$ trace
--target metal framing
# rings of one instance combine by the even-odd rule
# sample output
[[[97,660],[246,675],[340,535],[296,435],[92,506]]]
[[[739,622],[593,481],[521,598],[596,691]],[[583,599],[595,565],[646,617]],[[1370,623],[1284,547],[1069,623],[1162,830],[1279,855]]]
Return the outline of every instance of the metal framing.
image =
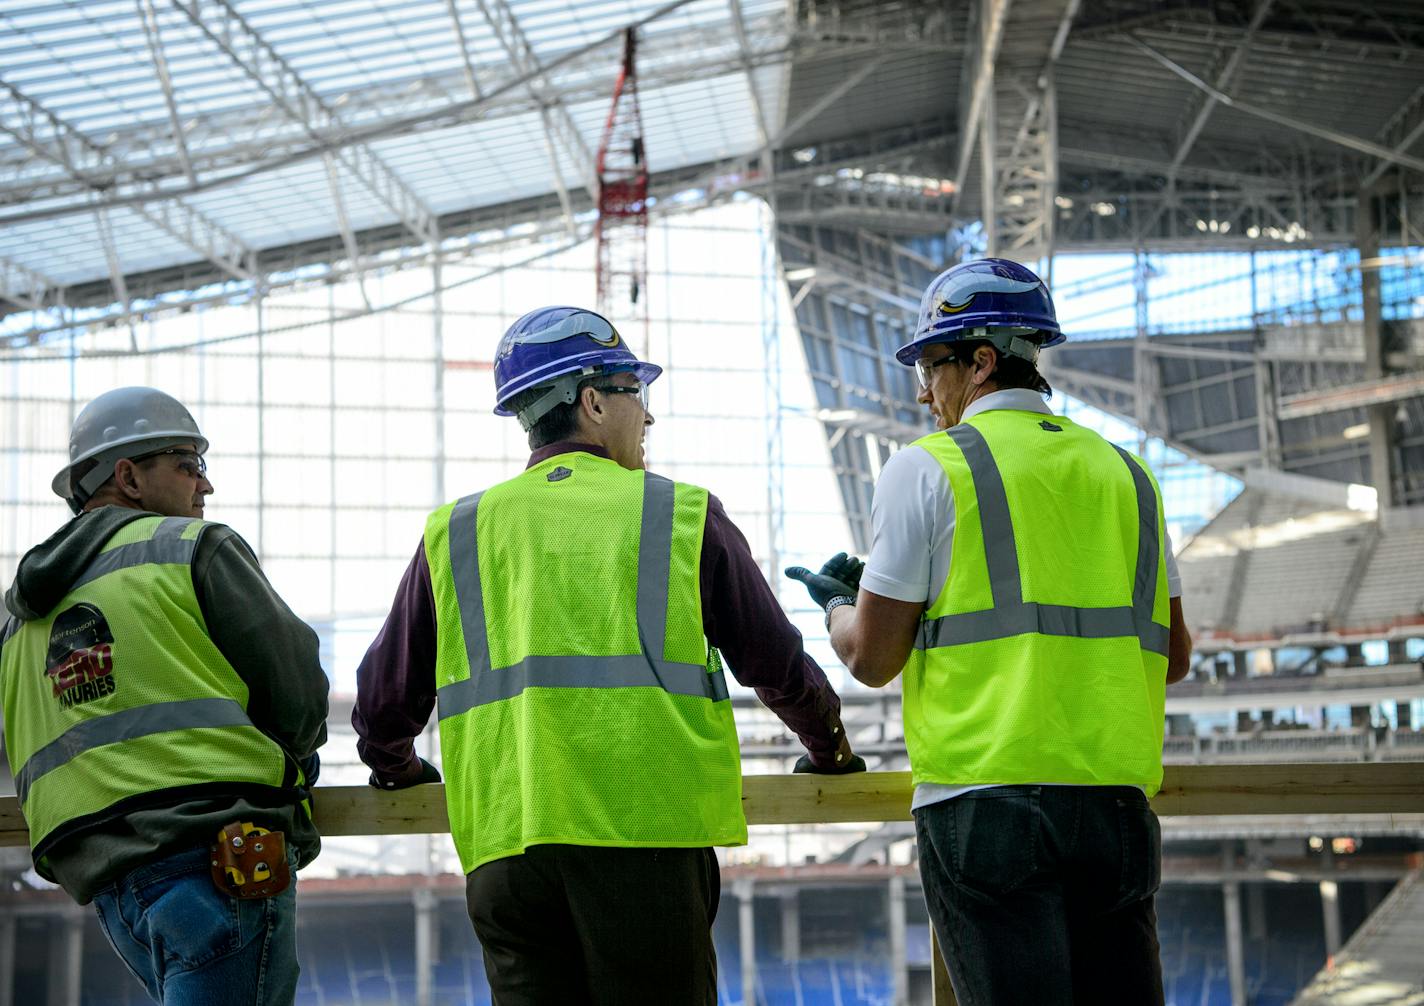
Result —
[[[549,234],[555,218],[571,240],[584,233],[594,185],[585,109],[603,107],[617,62],[614,44],[629,23],[641,26],[640,75],[656,166],[650,189],[659,213],[753,192],[772,204],[780,254],[792,290],[807,346],[831,331],[833,304],[866,318],[883,369],[885,332],[900,331],[926,277],[900,274],[919,248],[929,275],[964,251],[956,241],[982,221],[981,248],[1044,264],[1065,251],[1128,251],[1140,259],[1173,251],[1351,247],[1359,231],[1362,179],[1385,247],[1423,243],[1424,103],[1424,16],[1398,4],[1351,23],[1328,17],[1327,0],[1204,2],[1193,13],[1140,0],[991,0],[875,6],[844,0],[739,0],[703,7],[686,0],[579,9],[578,19],[516,0],[422,0],[388,28],[356,5],[321,24],[231,0],[139,0],[107,21],[120,60],[148,61],[153,77],[132,99],[75,100],[56,74],[13,58],[0,83],[0,171],[0,230],[26,239],[0,248],[0,321],[10,346],[44,341],[82,324],[130,325],[151,313],[264,294],[286,285],[434,264],[459,248]],[[1383,454],[1424,450],[1411,439],[1415,356],[1387,348],[1380,374],[1331,373],[1304,387],[1262,313],[1250,381],[1265,410],[1232,410],[1181,442],[1219,465],[1248,458],[1320,472],[1348,472],[1358,445],[1323,445],[1320,410],[1344,397],[1398,431]],[[1178,435],[1172,414],[1205,371],[1181,383],[1160,368],[1215,365],[1201,343],[1166,345],[1140,317],[1128,370],[1066,366],[1085,394],[1137,420],[1146,430]],[[862,390],[876,394],[826,425],[831,447],[907,438],[914,426],[913,391],[833,368],[835,414]],[[274,241],[261,199],[282,197],[287,178],[326,232]],[[90,228],[86,273],[41,255],[34,236],[42,226]],[[479,203],[483,189],[458,174],[483,163],[530,180],[520,197]],[[439,179],[413,144],[465,144],[459,170]],[[380,60],[379,32],[407,46],[410,65],[392,71]],[[875,473],[874,449],[837,461],[859,484]],[[75,79],[95,88],[118,62],[96,57]],[[175,243],[153,266],[152,228]],[[0,39],[0,55],[19,53],[24,34]],[[1312,68],[1328,67],[1336,93],[1322,91]],[[43,34],[49,22],[39,14],[16,30]],[[1401,483],[1392,495],[1408,503],[1424,490]],[[695,91],[730,81],[711,103]],[[327,44],[347,30],[349,55]],[[112,125],[95,115],[113,100]],[[718,132],[723,144],[689,142]]]

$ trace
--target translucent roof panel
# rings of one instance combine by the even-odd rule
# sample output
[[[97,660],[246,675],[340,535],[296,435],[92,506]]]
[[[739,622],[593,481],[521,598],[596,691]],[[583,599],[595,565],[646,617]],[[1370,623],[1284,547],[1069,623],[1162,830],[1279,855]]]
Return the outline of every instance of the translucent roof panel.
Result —
[[[446,214],[586,186],[608,113],[625,26],[662,12],[639,30],[639,75],[647,151],[656,171],[748,154],[760,143],[752,91],[726,0],[691,0],[669,11],[667,0],[223,0],[193,6],[162,0],[52,0],[0,7],[0,258],[67,285],[107,279],[111,270],[93,207],[111,205],[109,228],[122,270],[131,273],[201,260],[212,240],[250,252],[408,221],[421,213]],[[743,0],[741,7],[760,97],[770,116],[781,108],[789,55],[788,9],[782,0]],[[572,124],[578,143],[547,142],[541,105],[557,125]],[[171,198],[134,206],[157,188]]]

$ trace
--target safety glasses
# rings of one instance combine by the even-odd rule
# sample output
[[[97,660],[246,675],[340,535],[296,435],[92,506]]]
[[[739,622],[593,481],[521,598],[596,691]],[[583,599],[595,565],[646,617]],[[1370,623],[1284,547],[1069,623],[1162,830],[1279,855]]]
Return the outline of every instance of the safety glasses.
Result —
[[[915,368],[919,385],[923,389],[927,389],[932,379],[934,369],[944,364],[955,362],[955,357],[952,355],[934,360],[923,358],[915,360]]]
[[[177,459],[176,468],[189,477],[196,479],[205,478],[207,473],[206,463],[202,456],[192,451],[180,449],[165,449],[134,457],[129,459],[136,463],[167,455],[173,456]]]
[[[641,383],[629,386],[608,384],[609,385],[596,385],[595,389],[607,394],[632,394],[637,395],[642,408],[645,412],[649,411],[649,394],[648,385]]]

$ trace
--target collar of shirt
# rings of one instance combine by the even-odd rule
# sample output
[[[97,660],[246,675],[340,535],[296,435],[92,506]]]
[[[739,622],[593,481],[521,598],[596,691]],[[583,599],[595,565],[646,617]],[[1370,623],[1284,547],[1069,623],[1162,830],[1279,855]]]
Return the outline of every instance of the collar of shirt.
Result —
[[[556,455],[574,452],[585,452],[604,459],[611,459],[610,454],[602,447],[595,445],[571,440],[553,443],[537,449],[532,453],[526,466],[526,470]]]
[[[1041,394],[1031,389],[1021,388],[1013,388],[995,391],[975,400],[966,408],[961,420],[967,420],[980,413],[995,410],[1006,410],[1025,411],[1048,415],[1054,414]]]

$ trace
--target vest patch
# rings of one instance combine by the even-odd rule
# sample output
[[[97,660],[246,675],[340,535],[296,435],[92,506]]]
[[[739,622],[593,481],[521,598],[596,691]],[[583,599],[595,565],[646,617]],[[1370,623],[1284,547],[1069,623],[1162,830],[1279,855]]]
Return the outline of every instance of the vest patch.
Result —
[[[563,480],[569,477],[573,474],[572,470],[563,466],[558,466],[547,474],[546,479],[550,482],[555,482]]]
[[[1039,425],[1043,430],[1053,432],[1062,432],[1063,428],[1060,426],[1045,420],[1039,422]]]
[[[115,693],[117,684],[113,676],[112,632],[102,612],[93,604],[81,603],[67,609],[55,618],[51,629],[45,673],[51,679],[53,695],[65,709]]]

